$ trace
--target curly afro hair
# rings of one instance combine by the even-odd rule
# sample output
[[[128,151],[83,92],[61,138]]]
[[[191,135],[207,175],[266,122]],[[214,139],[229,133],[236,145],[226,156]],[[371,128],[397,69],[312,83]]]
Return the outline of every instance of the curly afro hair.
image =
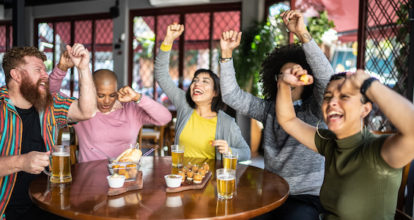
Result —
[[[290,44],[288,45],[282,46],[275,48],[265,60],[262,65],[260,76],[261,77],[260,81],[263,86],[263,94],[266,99],[275,100],[276,98],[277,86],[276,77],[279,73],[284,64],[289,63],[289,62],[298,64],[302,66],[302,68],[307,70],[308,74],[313,75],[313,73],[308,63],[307,63],[305,54],[301,46],[296,44]],[[312,95],[313,85],[312,83],[311,85],[305,86],[300,98],[304,101]]]

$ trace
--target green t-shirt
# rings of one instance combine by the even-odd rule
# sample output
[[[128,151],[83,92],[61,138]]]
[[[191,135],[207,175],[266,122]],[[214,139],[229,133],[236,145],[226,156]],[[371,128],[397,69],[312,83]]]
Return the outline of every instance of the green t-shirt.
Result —
[[[366,128],[363,133],[358,133],[350,137],[338,140],[333,133],[328,130],[320,130],[321,135],[328,138],[328,140],[321,138],[317,133],[315,136],[315,143],[319,153],[325,156],[325,172],[324,181],[321,189],[320,196],[321,203],[328,213],[325,215],[325,219],[357,220],[358,219],[364,220],[373,219],[377,220],[382,219],[394,219],[394,216],[397,202],[398,190],[401,183],[402,173],[402,169],[395,169],[389,166],[382,158],[380,152],[387,135],[378,136],[371,134]]]

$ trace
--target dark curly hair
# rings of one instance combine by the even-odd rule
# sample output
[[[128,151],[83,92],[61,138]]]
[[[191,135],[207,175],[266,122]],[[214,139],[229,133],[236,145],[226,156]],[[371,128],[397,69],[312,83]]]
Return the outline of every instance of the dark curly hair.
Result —
[[[215,112],[217,112],[224,109],[226,105],[223,103],[221,95],[220,84],[220,80],[218,76],[213,72],[211,70],[205,69],[198,69],[194,74],[193,80],[192,81],[186,93],[186,99],[188,104],[194,109],[196,105],[192,99],[191,96],[191,90],[190,88],[193,83],[194,78],[198,76],[199,74],[203,73],[207,73],[213,80],[213,86],[214,90],[218,95],[212,98],[211,110]]]
[[[301,46],[296,44],[288,44],[290,45],[281,46],[274,49],[268,56],[263,63],[260,73],[261,78],[260,81],[262,83],[263,87],[262,91],[265,98],[275,101],[276,97],[277,87],[276,77],[280,72],[281,68],[288,62],[295,63],[301,65],[303,69],[306,69],[309,74],[313,76],[313,73],[308,63],[307,63],[305,54]],[[312,94],[313,84],[304,87],[304,90],[301,95],[301,99],[304,101],[309,98]]]

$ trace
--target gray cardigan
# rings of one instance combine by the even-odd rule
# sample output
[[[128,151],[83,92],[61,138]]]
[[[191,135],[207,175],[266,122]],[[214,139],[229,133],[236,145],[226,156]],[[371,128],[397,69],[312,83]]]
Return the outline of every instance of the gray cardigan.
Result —
[[[169,63],[170,51],[167,52],[160,50],[156,58],[154,75],[156,80],[177,109],[177,115],[175,143],[179,143],[179,138],[181,133],[194,110],[194,109],[190,107],[186,100],[185,92],[176,86],[169,74]],[[242,136],[240,129],[233,118],[222,111],[219,111],[217,117],[217,124],[215,138],[218,140],[226,140],[232,152],[237,152],[239,157],[239,161],[242,161],[250,159],[250,148]],[[216,149],[216,159],[221,159],[220,153]]]
[[[220,63],[221,75],[220,83],[223,101],[240,113],[260,121],[264,124],[263,139],[262,144],[264,149],[265,169],[275,173],[286,179],[290,187],[290,193],[294,195],[302,194],[319,195],[320,188],[322,184],[324,175],[324,157],[302,145],[295,139],[286,133],[277,122],[275,115],[275,102],[270,100],[265,100],[261,99],[241,90],[236,81],[233,62]],[[318,120],[322,120],[320,106],[322,102],[324,89],[333,73],[333,70],[328,60],[313,40],[303,45],[307,61],[312,69],[314,76],[314,87],[313,96],[305,102],[299,105],[295,105],[295,110],[297,117],[309,124],[316,125]]]

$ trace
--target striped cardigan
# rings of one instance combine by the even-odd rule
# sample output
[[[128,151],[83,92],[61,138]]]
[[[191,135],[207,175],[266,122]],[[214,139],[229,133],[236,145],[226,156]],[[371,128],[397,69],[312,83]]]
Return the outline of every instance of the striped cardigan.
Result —
[[[19,155],[21,151],[22,135],[23,124],[16,110],[9,97],[7,88],[4,86],[0,88],[0,148],[1,156]],[[68,98],[58,94],[54,94],[53,99],[53,105],[49,107],[43,112],[39,112],[41,128],[41,132],[47,151],[55,144],[58,129],[67,125],[67,116],[70,105],[76,98]],[[10,175],[1,177],[0,178],[0,219],[3,219],[3,215],[9,201],[17,176],[17,172]]]

